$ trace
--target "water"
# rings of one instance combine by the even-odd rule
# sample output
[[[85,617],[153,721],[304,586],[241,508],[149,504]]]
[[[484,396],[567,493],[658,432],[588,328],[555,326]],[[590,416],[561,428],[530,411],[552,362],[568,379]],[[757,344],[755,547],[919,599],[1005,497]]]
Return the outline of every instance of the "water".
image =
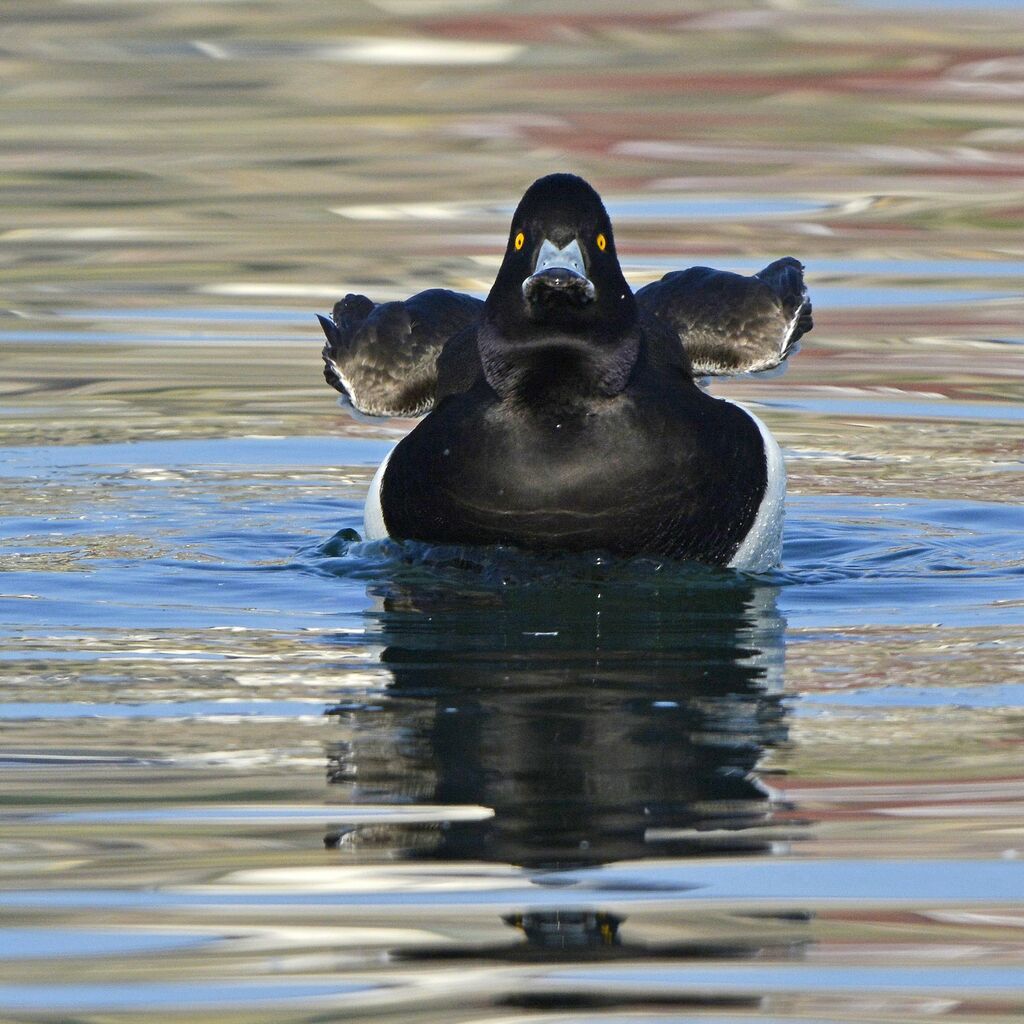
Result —
[[[646,0],[638,5],[383,1],[372,5],[125,3],[6,6],[0,321],[0,671],[2,678],[0,1016],[3,1020],[486,1021],[1011,1021],[1024,1010],[1024,713],[1024,573],[1021,384],[1021,18],[1014,5],[929,3],[729,9]],[[410,424],[354,422],[320,381],[317,312],[349,289],[391,299],[434,284],[485,294],[501,254],[509,210],[530,179],[557,168],[583,172],[608,198],[627,275],[637,286],[676,266],[711,264],[748,273],[789,252],[806,262],[818,324],[783,377],[715,383],[715,392],[752,404],[784,445],[790,481],[783,567],[757,579],[665,563],[358,542],[362,499],[375,465]]]

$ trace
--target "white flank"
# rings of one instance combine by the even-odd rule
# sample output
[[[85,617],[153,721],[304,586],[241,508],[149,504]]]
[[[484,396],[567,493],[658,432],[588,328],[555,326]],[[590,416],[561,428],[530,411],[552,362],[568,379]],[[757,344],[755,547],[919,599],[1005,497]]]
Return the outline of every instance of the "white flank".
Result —
[[[385,471],[394,449],[391,450],[379,466],[371,482],[364,505],[364,540],[370,541],[375,540],[387,539],[389,535],[385,523],[381,503],[381,489]]]
[[[754,573],[765,572],[777,566],[781,559],[786,480],[786,471],[781,449],[765,424],[748,409],[736,402],[729,402],[745,412],[756,424],[761,434],[765,450],[767,477],[766,487],[753,524],[730,563],[728,567]]]

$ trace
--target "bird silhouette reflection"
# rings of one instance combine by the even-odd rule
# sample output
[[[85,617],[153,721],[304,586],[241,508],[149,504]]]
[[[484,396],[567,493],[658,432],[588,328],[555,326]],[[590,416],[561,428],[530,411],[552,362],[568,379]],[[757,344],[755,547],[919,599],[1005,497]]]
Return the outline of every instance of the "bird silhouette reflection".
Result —
[[[770,842],[771,806],[757,769],[767,750],[785,739],[782,687],[784,622],[775,608],[776,587],[723,573],[677,574],[664,580],[654,571],[642,581],[598,574],[452,587],[434,583],[390,585],[382,596],[376,624],[385,646],[380,660],[392,677],[383,694],[368,703],[337,706],[340,736],[329,752],[329,780],[345,788],[343,800],[371,804],[423,804],[490,808],[492,817],[423,826],[390,825],[341,831],[330,840],[368,853],[510,863],[530,868],[569,868],[638,858],[764,851]]]

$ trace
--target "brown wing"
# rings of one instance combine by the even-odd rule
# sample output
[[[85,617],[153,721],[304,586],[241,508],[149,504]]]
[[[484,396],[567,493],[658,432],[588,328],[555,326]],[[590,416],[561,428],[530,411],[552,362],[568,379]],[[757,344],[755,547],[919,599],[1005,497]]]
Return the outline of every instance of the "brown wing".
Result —
[[[798,339],[813,328],[811,303],[803,279],[803,266],[791,257],[784,257],[750,277],[704,267],[672,272],[635,293],[641,310],[671,327],[677,334],[692,364],[695,376],[733,374],[764,371],[777,366],[797,350]]]
[[[375,416],[415,416],[425,414],[434,404],[437,382],[437,359],[447,340],[480,320],[484,302],[470,296],[442,289],[429,289],[403,301],[376,304],[363,295],[348,294],[335,305],[331,318],[318,316],[327,340],[323,350],[325,381],[348,398],[359,412]]]

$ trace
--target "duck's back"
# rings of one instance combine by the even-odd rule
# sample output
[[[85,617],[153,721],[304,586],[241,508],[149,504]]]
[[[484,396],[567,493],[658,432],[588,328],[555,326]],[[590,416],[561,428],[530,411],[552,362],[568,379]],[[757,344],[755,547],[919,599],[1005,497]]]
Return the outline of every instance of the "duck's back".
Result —
[[[449,396],[394,449],[380,483],[379,497],[386,534],[399,538],[462,544],[509,544],[532,550],[603,550],[626,556],[650,554],[728,565],[753,525],[766,488],[767,474],[764,443],[756,421],[740,408],[708,396],[689,380],[642,372],[622,393],[567,414],[541,413],[501,401],[481,377],[466,391]]]

